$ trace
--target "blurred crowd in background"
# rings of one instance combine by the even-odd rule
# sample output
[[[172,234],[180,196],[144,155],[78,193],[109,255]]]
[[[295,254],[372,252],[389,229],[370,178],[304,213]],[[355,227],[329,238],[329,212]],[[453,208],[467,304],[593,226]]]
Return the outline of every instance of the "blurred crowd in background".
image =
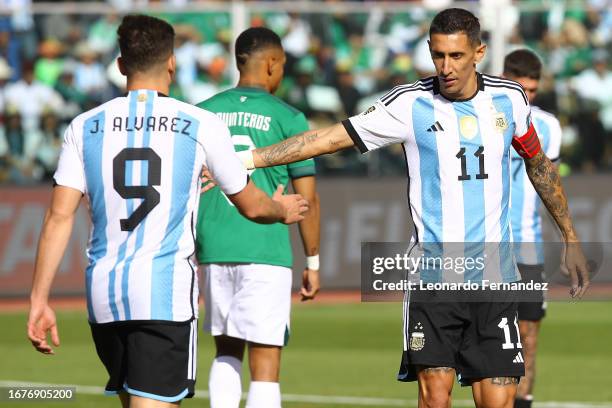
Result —
[[[116,68],[116,31],[122,12],[104,15],[33,15],[23,10],[0,18],[0,184],[25,185],[49,181],[56,166],[64,130],[74,116],[124,92],[125,80]],[[411,2],[415,7],[407,13],[328,13],[304,14],[280,12],[250,14],[250,26],[268,26],[280,35],[287,55],[286,75],[277,95],[306,114],[313,127],[323,126],[364,110],[389,88],[432,74],[433,69],[426,41],[428,25],[435,12],[420,6],[421,2]],[[504,24],[499,28],[483,3],[479,14],[486,36],[494,28],[505,32],[508,52],[514,47],[529,46],[542,57],[545,71],[536,105],[557,115],[563,126],[562,158],[565,172],[610,171],[612,167],[612,74],[610,68],[612,45],[612,7],[607,0],[590,0],[573,9],[558,1],[544,11],[522,6],[541,3],[537,1],[512,2],[504,12]],[[176,53],[178,69],[171,96],[192,103],[197,103],[234,85],[233,60],[230,54],[232,38],[230,13],[222,12],[175,12],[171,13],[149,13],[165,19],[174,25],[176,32]],[[363,157],[353,150],[317,159],[318,173],[324,176],[383,176],[404,175],[406,170],[401,146],[394,146]],[[491,61],[486,60],[478,69],[487,72]],[[124,1],[115,1],[118,8],[130,5]]]

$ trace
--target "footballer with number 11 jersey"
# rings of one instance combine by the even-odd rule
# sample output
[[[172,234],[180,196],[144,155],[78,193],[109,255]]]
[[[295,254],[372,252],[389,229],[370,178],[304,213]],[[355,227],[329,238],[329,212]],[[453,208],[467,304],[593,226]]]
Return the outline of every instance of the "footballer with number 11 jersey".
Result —
[[[248,168],[268,167],[293,162],[355,146],[365,153],[391,144],[400,144],[404,147],[408,173],[408,199],[416,231],[416,247],[443,257],[449,246],[454,255],[486,258],[485,265],[475,263],[462,274],[443,270],[421,271],[422,279],[438,282],[443,279],[512,283],[520,280],[512,252],[510,222],[510,150],[511,146],[523,157],[531,181],[562,231],[568,250],[565,260],[572,277],[572,296],[583,294],[589,282],[586,263],[570,218],[566,199],[556,169],[543,154],[531,117],[528,100],[521,86],[516,82],[478,73],[475,68],[485,55],[486,45],[481,42],[479,20],[465,9],[449,8],[434,16],[429,32],[429,47],[437,76],[394,88],[365,112],[332,126],[302,133],[276,145],[238,153]],[[513,403],[518,381],[524,370],[517,320],[517,302],[512,296],[501,293],[485,301],[468,297],[465,301],[447,297],[440,291],[408,293],[404,309],[404,351],[398,380],[419,382],[419,406],[449,406],[454,374],[463,384],[471,385],[476,407],[506,407]],[[453,249],[452,243],[460,243],[466,250]]]

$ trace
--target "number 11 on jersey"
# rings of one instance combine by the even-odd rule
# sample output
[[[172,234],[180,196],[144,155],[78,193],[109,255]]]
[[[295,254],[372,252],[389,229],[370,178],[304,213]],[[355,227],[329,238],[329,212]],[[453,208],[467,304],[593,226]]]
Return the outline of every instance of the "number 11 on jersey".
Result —
[[[461,173],[458,177],[458,181],[465,181],[471,179],[471,175],[467,174],[467,165],[466,148],[462,146],[459,151],[456,155],[456,158],[460,159]],[[475,176],[476,180],[488,179],[488,175],[485,171],[484,148],[481,144],[474,154],[475,157],[478,158],[479,168],[479,172]]]

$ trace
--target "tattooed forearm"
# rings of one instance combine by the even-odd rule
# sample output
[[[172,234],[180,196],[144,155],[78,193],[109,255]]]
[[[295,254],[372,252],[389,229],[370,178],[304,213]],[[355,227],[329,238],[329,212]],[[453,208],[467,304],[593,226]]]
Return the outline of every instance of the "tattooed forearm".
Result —
[[[559,174],[557,169],[541,150],[537,155],[530,159],[525,159],[526,169],[528,175],[535,189],[538,193],[544,204],[560,229],[566,240],[577,240],[576,235],[572,223],[568,208],[567,200],[561,183]]]
[[[327,153],[331,153],[354,145],[354,143],[341,123],[327,128],[309,131],[304,132],[296,136],[291,137],[277,144],[257,149],[253,152],[253,156],[255,167],[267,167],[285,164],[303,160]]]
[[[494,377],[492,378],[491,379],[491,383],[495,385],[503,386],[514,385],[518,384],[520,378],[516,377]]]
[[[256,149],[266,166],[271,166],[289,163],[301,160],[300,157],[306,145],[316,140],[319,135],[315,132],[305,132],[294,137],[291,137],[277,144],[258,149]]]

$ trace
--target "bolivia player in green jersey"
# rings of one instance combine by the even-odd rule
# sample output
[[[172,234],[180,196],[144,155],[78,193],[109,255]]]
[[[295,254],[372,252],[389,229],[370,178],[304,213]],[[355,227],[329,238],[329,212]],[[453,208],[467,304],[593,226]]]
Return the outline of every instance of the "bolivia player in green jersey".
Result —
[[[263,226],[243,218],[219,188],[215,187],[201,196],[196,242],[198,261],[204,265],[205,309],[204,329],[214,335],[217,353],[211,368],[209,384],[211,408],[238,408],[241,396],[241,368],[245,345],[248,345],[251,380],[246,407],[251,408],[280,408],[279,372],[281,349],[287,340],[289,325],[292,257],[288,226],[278,223]],[[240,79],[237,87],[221,93],[197,105],[215,113],[228,124],[236,151],[259,148],[280,142],[291,135],[307,130],[308,126],[303,114],[272,95],[283,78],[285,58],[280,39],[274,32],[265,28],[249,28],[237,37],[235,50]],[[308,200],[310,207],[299,227],[307,259],[307,266],[303,273],[302,300],[313,299],[319,289],[319,208],[314,176],[315,172],[314,160],[309,160],[250,172],[250,179],[261,189],[272,196],[279,185],[286,186],[290,179],[294,190]]]

